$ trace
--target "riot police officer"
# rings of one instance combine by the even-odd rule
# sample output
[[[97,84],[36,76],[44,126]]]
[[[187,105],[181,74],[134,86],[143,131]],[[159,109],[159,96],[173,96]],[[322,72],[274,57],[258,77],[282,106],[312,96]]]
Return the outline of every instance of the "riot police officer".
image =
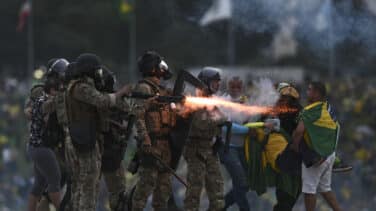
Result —
[[[209,199],[209,210],[221,210],[224,206],[224,192],[223,188],[224,183],[221,175],[218,154],[213,152],[213,139],[221,133],[221,129],[217,126],[224,123],[226,119],[216,106],[212,108],[203,108],[198,110],[193,113],[189,134],[188,141],[185,146],[184,157],[187,162],[188,173],[187,178],[188,187],[186,192],[186,196],[184,201],[185,205],[185,210],[190,211],[198,211],[199,209],[201,191],[205,184],[206,191]],[[209,92],[209,97],[218,91],[220,83],[220,69],[211,67],[206,67],[199,73],[198,78],[207,85]]]
[[[137,100],[136,104],[137,122],[136,120],[137,135],[140,148],[140,167],[138,172],[140,179],[136,186],[132,201],[133,210],[141,211],[145,207],[147,199],[152,192],[153,194],[153,200],[152,205],[155,210],[167,210],[167,204],[171,191],[171,174],[157,163],[155,157],[156,156],[165,163],[169,164],[171,160],[171,155],[169,139],[169,134],[176,121],[176,111],[172,108],[170,104],[156,102],[147,102],[144,100]],[[170,79],[172,75],[169,70],[167,64],[157,52],[153,51],[146,51],[138,60],[138,69],[142,74],[143,78],[136,86],[134,91],[146,94],[166,96],[171,94],[165,87],[161,86],[161,81]]]
[[[129,92],[129,87],[123,87],[115,93],[108,94],[99,92],[95,87],[95,80],[99,78],[103,70],[101,64],[99,57],[93,54],[81,54],[76,61],[74,79],[69,82],[65,95],[66,112],[68,123],[64,129],[66,134],[65,145],[65,150],[67,165],[69,166],[72,185],[70,210],[75,211],[91,211],[96,209],[96,201],[98,197],[101,162],[101,147],[103,138],[101,133],[103,125],[104,118],[101,114],[100,110],[108,109],[121,101],[122,96]]]
[[[125,106],[110,109],[106,111],[107,116],[106,118],[107,126],[103,132],[104,141],[101,169],[109,194],[110,210],[117,211],[123,210],[127,207],[125,195],[126,184],[125,171],[122,164],[126,149],[128,139],[130,135],[132,127],[132,121],[127,121],[131,118],[130,109]],[[96,88],[103,93],[115,93],[115,76],[107,67],[102,67],[103,71],[102,78],[96,82]]]

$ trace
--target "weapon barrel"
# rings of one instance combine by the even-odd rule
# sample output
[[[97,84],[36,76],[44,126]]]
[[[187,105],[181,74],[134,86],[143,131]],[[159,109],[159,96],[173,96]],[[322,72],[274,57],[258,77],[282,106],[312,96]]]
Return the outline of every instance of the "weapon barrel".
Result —
[[[187,188],[188,186],[186,182],[179,176],[178,176],[172,168],[161,160],[158,156],[152,153],[151,154],[157,161],[161,163],[161,165],[165,168],[179,181]]]
[[[177,103],[184,102],[185,98],[185,96],[159,96],[155,99],[159,102],[170,103]]]
[[[166,103],[177,103],[184,102],[185,98],[185,96],[161,96],[141,93],[139,92],[132,92],[131,95],[129,95],[130,98],[147,99],[151,98],[156,97],[155,99],[157,102]]]
[[[146,94],[139,92],[133,92],[127,97],[131,98],[144,99],[148,99],[154,97],[155,95],[150,94]]]

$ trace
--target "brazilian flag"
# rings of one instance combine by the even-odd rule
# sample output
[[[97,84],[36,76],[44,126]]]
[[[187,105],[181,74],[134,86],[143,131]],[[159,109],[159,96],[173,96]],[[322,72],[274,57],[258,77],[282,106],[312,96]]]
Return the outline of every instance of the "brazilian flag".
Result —
[[[300,181],[302,180],[297,176],[292,176],[279,170],[278,166],[276,164],[276,160],[278,156],[287,146],[291,138],[282,128],[280,132],[274,132],[270,134],[265,134],[263,130],[262,128],[256,129],[256,137],[246,136],[244,148],[246,160],[248,165],[248,172],[247,172],[250,189],[255,191],[259,195],[261,195],[267,191],[267,187],[276,187],[280,189],[294,197],[295,197],[300,193],[301,187]]]
[[[263,153],[263,145],[262,141],[266,141],[266,138],[262,132],[262,129],[256,129],[257,137],[253,137],[247,136],[244,143],[245,155],[248,167],[247,169],[248,181],[251,190],[254,190],[259,196],[267,191],[267,178],[268,172],[266,172],[266,159]]]
[[[327,102],[320,102],[322,101],[311,104],[305,107],[301,114],[300,118],[303,122],[305,127],[304,139],[308,145],[310,147],[323,157],[327,157],[335,151],[337,139],[338,123],[333,120],[328,111],[328,106]]]

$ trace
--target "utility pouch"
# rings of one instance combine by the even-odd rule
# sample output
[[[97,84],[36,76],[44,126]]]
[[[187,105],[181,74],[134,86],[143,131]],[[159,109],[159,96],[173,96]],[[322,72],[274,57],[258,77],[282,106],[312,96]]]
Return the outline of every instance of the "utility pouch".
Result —
[[[170,111],[169,113],[170,121],[170,125],[171,127],[175,127],[176,125],[176,120],[177,122],[176,118],[177,116],[176,111],[172,110],[174,111]]]
[[[164,109],[163,109],[160,111],[161,121],[163,125],[168,125],[169,127],[170,123],[170,116],[169,112]]]
[[[70,122],[69,129],[72,142],[72,143],[76,150],[80,152],[89,152],[95,149],[96,139],[96,126],[94,121],[76,121],[71,123]]]
[[[151,133],[158,133],[160,131],[161,127],[161,120],[160,113],[158,112],[147,112],[146,114],[146,118],[147,124]]]

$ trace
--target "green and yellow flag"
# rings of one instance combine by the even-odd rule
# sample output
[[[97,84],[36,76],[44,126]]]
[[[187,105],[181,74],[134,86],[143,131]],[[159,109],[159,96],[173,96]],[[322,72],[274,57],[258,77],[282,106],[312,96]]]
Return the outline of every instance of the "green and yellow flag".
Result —
[[[244,143],[245,155],[248,167],[247,172],[248,181],[250,189],[255,191],[259,195],[261,195],[267,191],[267,187],[276,187],[295,197],[300,193],[301,187],[300,183],[301,179],[296,176],[292,176],[280,171],[276,164],[276,160],[279,154],[286,148],[290,138],[288,136],[286,132],[284,132],[282,128],[280,133],[274,132],[268,135],[263,133],[263,129],[256,129],[257,136],[252,138],[247,136]]]
[[[305,107],[301,114],[301,119],[304,123],[305,129],[304,139],[310,147],[323,157],[326,157],[333,153],[336,147],[338,124],[333,120],[328,111],[328,107],[327,102],[317,102],[312,104]]]

